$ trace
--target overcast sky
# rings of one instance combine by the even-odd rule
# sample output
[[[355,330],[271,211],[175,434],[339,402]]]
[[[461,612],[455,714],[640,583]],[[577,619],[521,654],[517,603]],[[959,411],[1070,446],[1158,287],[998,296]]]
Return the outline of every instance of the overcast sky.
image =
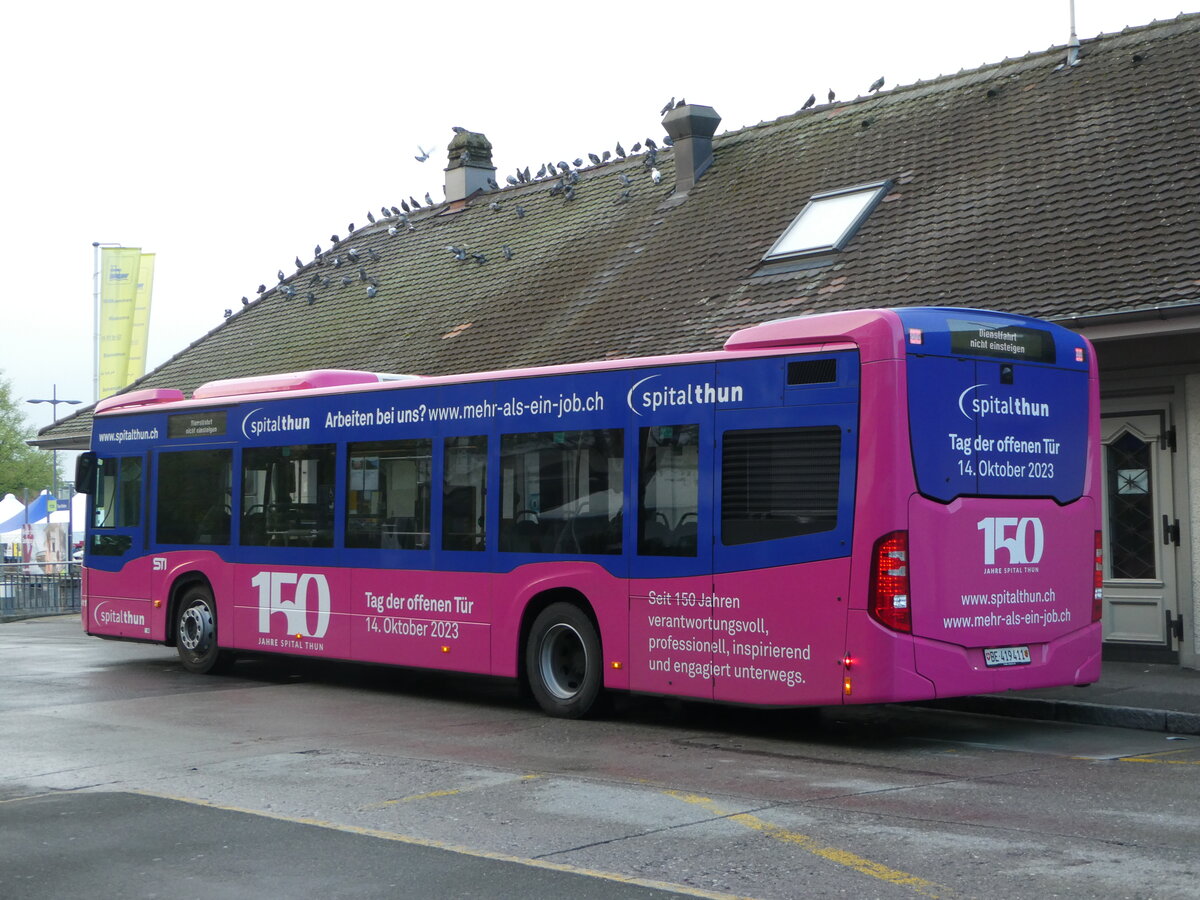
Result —
[[[865,0],[719,3],[425,3],[361,1],[347,4],[211,0],[191,5],[157,2],[68,3],[16,5],[5,14],[9,40],[0,59],[7,129],[0,229],[10,260],[0,323],[0,367],[17,395],[93,400],[93,242],[115,242],[158,254],[149,345],[149,366],[160,364],[222,322],[223,312],[302,258],[372,210],[429,192],[440,201],[452,125],[487,134],[501,181],[515,169],[662,136],[659,110],[672,95],[715,107],[727,131],[790,114],[812,93],[852,99],[883,74],[887,89],[1067,43],[1070,0]],[[1200,9],[1200,0],[1076,0],[1076,32],[1083,39]],[[51,421],[49,406],[27,406],[28,419],[40,429]],[[434,152],[424,164],[413,159],[419,145]]]

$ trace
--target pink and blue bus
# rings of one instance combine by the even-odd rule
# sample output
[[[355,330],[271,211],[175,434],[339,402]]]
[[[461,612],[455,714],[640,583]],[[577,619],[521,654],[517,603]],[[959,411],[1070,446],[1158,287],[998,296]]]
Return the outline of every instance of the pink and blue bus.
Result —
[[[1094,350],[1084,338],[1054,324],[1012,315],[953,307],[831,313],[776,321],[737,331],[719,351],[435,377],[320,370],[209,382],[193,392],[151,388],[115,396],[96,405],[92,450],[81,457],[77,479],[92,501],[84,571],[83,626],[93,636],[174,645],[188,671],[218,671],[240,652],[286,654],[515,678],[554,716],[583,717],[608,690],[777,707],[904,701],[1095,681],[1100,671],[1101,556],[1098,391]]]

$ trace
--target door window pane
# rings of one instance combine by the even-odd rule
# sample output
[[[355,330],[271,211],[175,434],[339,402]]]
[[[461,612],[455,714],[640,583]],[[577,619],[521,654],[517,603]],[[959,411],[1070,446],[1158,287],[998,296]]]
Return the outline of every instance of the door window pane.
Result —
[[[619,429],[514,434],[501,436],[501,483],[502,497],[500,549],[515,552],[584,554],[618,554],[622,546],[623,478],[623,432]]]
[[[486,494],[487,436],[446,438],[444,451],[442,547],[449,550],[483,551],[486,547]]]
[[[408,440],[350,444],[348,448],[347,517],[346,547],[395,549],[428,549],[430,534],[430,485],[433,444],[432,439]]]
[[[97,459],[97,486],[93,501],[93,522],[95,528],[115,528],[136,527],[140,522],[142,474],[143,468],[141,457],[126,457],[121,458]]]
[[[841,429],[834,426],[727,431],[723,438],[722,479],[722,540],[725,545],[736,545],[827,531],[836,528],[840,471]]]
[[[228,450],[198,450],[163,453],[158,456],[157,527],[158,543],[214,545],[230,543],[231,474],[232,452]]]
[[[291,446],[247,449],[243,453],[242,476],[242,512],[241,541],[242,545],[317,547],[331,547],[333,542],[333,516],[335,481],[335,449],[333,445],[295,445]]]
[[[638,553],[644,555],[669,556],[696,556],[699,488],[699,424],[647,427],[639,430],[639,460]]]
[[[1127,432],[1106,447],[1108,490],[1108,530],[1111,577],[1115,579],[1152,579],[1156,577],[1156,547],[1155,540],[1151,445]]]

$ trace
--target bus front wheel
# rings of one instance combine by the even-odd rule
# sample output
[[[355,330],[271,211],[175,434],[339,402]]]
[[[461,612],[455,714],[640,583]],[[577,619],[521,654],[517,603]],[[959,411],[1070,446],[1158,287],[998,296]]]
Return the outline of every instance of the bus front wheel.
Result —
[[[525,653],[526,672],[530,689],[541,708],[550,715],[565,718],[581,718],[593,711],[602,688],[601,646],[594,624],[581,609],[571,603],[559,602],[549,606],[537,616],[530,631]]]
[[[230,654],[220,648],[217,639],[217,627],[215,605],[211,592],[204,586],[196,585],[186,590],[179,604],[176,625],[176,645],[182,665],[187,671],[199,674],[216,673],[225,668],[231,659]]]

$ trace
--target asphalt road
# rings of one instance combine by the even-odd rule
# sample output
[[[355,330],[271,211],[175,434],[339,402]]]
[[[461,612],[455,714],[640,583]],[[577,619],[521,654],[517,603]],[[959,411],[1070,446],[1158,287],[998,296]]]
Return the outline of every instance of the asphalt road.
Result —
[[[1157,733],[894,707],[827,709],[818,717],[632,698],[603,720],[576,722],[547,719],[502,681],[271,659],[245,660],[225,677],[188,676],[168,648],[87,639],[72,618],[0,624],[0,898],[521,897],[703,897],[1194,898],[1200,888],[1200,743]]]

